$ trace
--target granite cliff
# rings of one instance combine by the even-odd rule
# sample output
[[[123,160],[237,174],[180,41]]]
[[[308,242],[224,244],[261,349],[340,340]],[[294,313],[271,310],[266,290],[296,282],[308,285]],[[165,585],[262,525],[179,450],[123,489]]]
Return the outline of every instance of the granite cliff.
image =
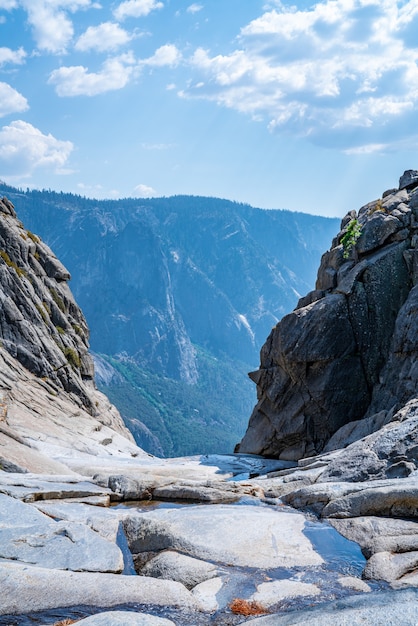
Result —
[[[249,375],[257,385],[258,402],[251,416],[247,432],[236,450],[285,459],[299,459],[344,446],[377,430],[394,419],[396,414],[406,403],[417,395],[417,361],[418,339],[416,321],[418,298],[418,171],[408,170],[401,176],[398,188],[385,191],[382,197],[345,216],[329,251],[322,256],[315,289],[300,300],[294,311],[287,315],[274,327],[262,349],[260,368]]]
[[[62,472],[65,466],[53,456],[69,457],[76,451],[96,455],[100,453],[108,456],[123,449],[127,454],[138,454],[138,449],[115,407],[95,388],[93,362],[88,350],[88,330],[85,319],[68,288],[69,273],[48,247],[36,235],[25,229],[17,217],[12,203],[4,197],[0,202],[0,455],[0,468],[21,472],[32,471]]]

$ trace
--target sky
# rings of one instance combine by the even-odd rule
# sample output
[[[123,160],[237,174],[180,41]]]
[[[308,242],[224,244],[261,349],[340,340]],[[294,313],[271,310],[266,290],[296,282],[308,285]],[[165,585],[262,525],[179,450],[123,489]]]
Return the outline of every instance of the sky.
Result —
[[[13,186],[70,192],[94,198],[152,197],[185,194],[226,198],[264,208],[281,208],[338,217],[378,197],[387,189],[395,187],[405,169],[418,169],[418,0],[337,0],[284,2],[273,0],[0,0],[0,179]]]

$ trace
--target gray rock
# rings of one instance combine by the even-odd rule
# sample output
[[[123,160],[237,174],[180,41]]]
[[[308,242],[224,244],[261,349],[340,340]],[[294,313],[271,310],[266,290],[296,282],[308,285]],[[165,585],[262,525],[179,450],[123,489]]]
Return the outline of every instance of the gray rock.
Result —
[[[280,514],[272,509],[243,505],[203,505],[181,509],[163,509],[125,519],[123,525],[132,554],[152,551],[175,550],[196,558],[222,564],[231,564],[244,567],[260,567],[267,568],[317,565],[322,563],[322,558],[314,551],[310,541],[303,535],[304,517],[296,513]]]
[[[336,517],[341,518],[367,516],[404,517],[415,518],[418,513],[418,477],[412,480],[406,479],[399,483],[399,480],[395,480],[390,486],[372,487],[366,488],[359,492],[350,494],[333,500],[322,509],[322,517]]]
[[[412,626],[416,624],[418,619],[418,590],[410,590],[406,591],[378,592],[355,596],[332,602],[323,604],[311,609],[293,612],[286,615],[273,615],[249,620],[245,624],[257,626],[348,626],[362,626],[366,624],[376,626]]]
[[[356,249],[359,255],[369,253],[377,248],[381,247],[393,233],[401,229],[403,224],[395,217],[379,211],[377,211],[368,218],[363,227],[359,238],[356,244]]]
[[[296,310],[282,319],[272,331],[261,351],[260,368],[251,374],[251,379],[256,382],[258,402],[251,415],[247,431],[236,449],[240,452],[261,454],[282,459],[298,459],[343,446],[374,432],[390,421],[395,413],[416,396],[418,373],[418,337],[415,320],[418,303],[418,257],[415,253],[417,221],[415,216],[416,192],[409,189],[418,185],[417,170],[404,172],[399,190],[389,190],[383,199],[371,202],[342,220],[342,230],[333,241],[331,249],[323,255],[318,272],[316,291],[301,299]],[[377,477],[404,477],[415,470],[414,458],[384,459],[378,456],[372,463],[370,454],[363,467],[360,456],[350,458],[357,475]],[[356,241],[347,241],[348,225],[355,218],[362,230]]]
[[[418,400],[413,399],[392,417],[390,413],[384,416],[382,420],[376,419],[374,423],[378,425],[391,418],[393,420],[375,432],[352,443],[345,449],[344,454],[340,454],[330,461],[321,478],[325,481],[355,481],[374,480],[384,478],[404,478],[412,474],[416,469],[416,453],[418,442]],[[364,420],[366,428],[373,422],[374,415]]]
[[[310,583],[306,583],[295,580],[288,580],[284,579],[271,582],[262,583],[257,586],[257,591],[250,597],[250,601],[254,601],[266,608],[276,605],[284,600],[297,597],[310,597],[319,595],[321,592],[318,586]]]
[[[120,611],[106,611],[78,621],[77,623],[81,626],[175,626],[174,622],[170,620],[143,613]]]
[[[213,564],[168,550],[161,553],[146,563],[146,565],[138,572],[142,575],[178,581],[182,583],[186,588],[191,589],[197,585],[211,578],[217,576],[218,568]]]
[[[49,476],[35,475],[27,472],[25,475],[8,473],[4,474],[0,474],[0,492],[22,500],[25,502],[34,502],[40,500],[45,500],[69,498],[79,498],[93,496],[105,496],[109,498],[111,492],[107,489],[98,486],[92,482],[85,480],[78,480],[76,476],[59,476],[61,475]]]
[[[85,525],[68,522],[54,522],[48,517],[29,505],[0,494],[0,557],[47,568],[77,571],[104,572],[120,573],[123,568],[123,557],[121,551],[116,545],[105,540]]]
[[[366,579],[373,580],[382,580],[390,583],[396,581],[406,574],[418,573],[418,550],[405,553],[397,554],[392,554],[388,552],[378,552],[371,556],[366,565],[363,575]]]
[[[418,170],[406,170],[399,180],[399,188],[400,190],[408,188],[416,187],[418,184]]]
[[[401,553],[418,550],[418,526],[416,521],[384,517],[366,516],[368,517],[359,517],[342,519],[332,518],[329,519],[330,524],[339,532],[348,539],[359,544],[364,555],[369,558],[374,554],[381,552]]]
[[[410,286],[407,267],[403,255],[408,243],[404,242],[384,246],[356,265],[343,276],[334,291],[323,298],[284,317],[271,333],[261,352],[261,365],[257,376],[258,402],[250,419],[248,429],[237,450],[241,452],[263,454],[284,459],[295,459],[316,454],[322,451],[333,434],[346,424],[364,417],[371,402],[371,391],[379,382],[379,374],[389,354],[397,315],[408,296]]]
[[[54,570],[8,562],[0,562],[0,584],[2,591],[2,600],[0,604],[0,615],[18,615],[27,613],[29,606],[33,612],[72,606],[84,605],[102,607],[110,607],[129,603],[184,608],[200,611],[200,606],[189,591],[178,582],[137,576],[126,576],[114,574],[83,573]]]
[[[352,576],[343,576],[337,579],[338,584],[342,587],[347,589],[351,589],[355,591],[368,593],[371,592],[371,587],[367,583],[360,579]]]
[[[221,578],[217,577],[203,582],[193,588],[192,593],[195,598],[205,611],[213,613],[218,610],[220,606],[218,598],[223,586],[223,582]]]

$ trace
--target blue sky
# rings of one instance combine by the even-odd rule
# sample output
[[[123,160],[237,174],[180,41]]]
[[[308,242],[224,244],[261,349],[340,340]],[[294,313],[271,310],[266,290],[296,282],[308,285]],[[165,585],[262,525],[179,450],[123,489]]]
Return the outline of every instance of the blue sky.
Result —
[[[267,208],[284,208],[338,217],[381,195],[386,188],[396,186],[404,169],[418,169],[418,0],[328,0],[315,3],[303,0],[290,3],[272,0],[0,0],[0,179],[20,187],[50,188],[98,198],[167,196],[177,194],[212,195]]]

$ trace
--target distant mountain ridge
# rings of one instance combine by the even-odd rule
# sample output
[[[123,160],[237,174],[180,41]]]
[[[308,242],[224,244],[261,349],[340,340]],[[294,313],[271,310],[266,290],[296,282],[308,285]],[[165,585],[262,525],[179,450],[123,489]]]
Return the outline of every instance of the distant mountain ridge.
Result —
[[[2,185],[0,190],[12,200],[20,219],[47,242],[71,272],[73,292],[85,315],[91,330],[91,347],[111,368],[101,382],[102,387],[119,408],[140,444],[153,452],[168,455],[212,451],[230,451],[242,433],[254,400],[245,372],[257,366],[259,349],[266,335],[282,316],[296,305],[299,295],[313,287],[316,267],[323,249],[328,248],[339,221],[279,210],[267,211],[220,199],[182,196],[169,198],[99,201],[46,191],[23,191]]]

